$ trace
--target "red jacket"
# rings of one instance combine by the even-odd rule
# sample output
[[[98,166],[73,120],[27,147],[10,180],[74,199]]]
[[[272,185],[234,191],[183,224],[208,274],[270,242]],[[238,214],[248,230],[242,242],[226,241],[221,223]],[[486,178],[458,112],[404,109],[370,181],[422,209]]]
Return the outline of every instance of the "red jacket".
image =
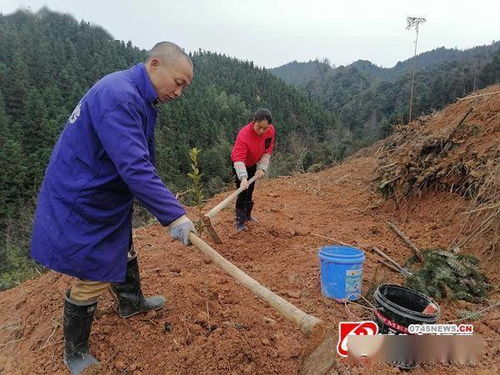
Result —
[[[255,166],[257,163],[265,153],[272,154],[275,141],[275,129],[273,125],[270,125],[267,131],[261,136],[257,135],[254,129],[254,123],[252,122],[242,128],[239,132],[231,153],[231,158],[233,162],[244,162],[247,167]]]

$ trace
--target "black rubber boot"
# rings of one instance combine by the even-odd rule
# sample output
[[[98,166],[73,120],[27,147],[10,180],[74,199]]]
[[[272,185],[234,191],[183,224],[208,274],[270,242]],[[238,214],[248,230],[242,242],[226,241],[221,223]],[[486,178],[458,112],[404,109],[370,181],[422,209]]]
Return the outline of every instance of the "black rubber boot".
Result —
[[[259,222],[256,218],[251,215],[254,204],[254,202],[252,201],[247,201],[246,203],[245,201],[246,209],[246,221],[254,222],[257,223]]]
[[[247,228],[245,224],[247,215],[247,210],[245,209],[239,209],[237,208],[235,212],[236,214],[236,229],[238,232],[246,230]]]
[[[156,296],[145,298],[141,289],[140,276],[137,257],[135,257],[127,262],[127,268],[126,277],[124,283],[113,283],[111,286],[111,290],[118,302],[118,313],[120,317],[127,318],[140,313],[147,312],[151,310],[157,310],[165,305],[165,298],[162,296]]]
[[[70,290],[67,290],[65,298],[63,323],[64,343],[64,362],[70,370],[71,374],[78,375],[85,369],[90,366],[100,364],[97,360],[89,351],[89,347],[88,343],[97,302],[79,302],[75,301],[70,298]]]

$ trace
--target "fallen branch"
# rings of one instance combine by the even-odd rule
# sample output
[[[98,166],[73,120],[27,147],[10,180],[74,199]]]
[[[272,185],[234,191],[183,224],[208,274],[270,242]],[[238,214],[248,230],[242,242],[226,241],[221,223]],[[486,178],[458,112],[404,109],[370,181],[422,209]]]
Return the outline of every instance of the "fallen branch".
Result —
[[[500,302],[495,304],[481,310],[474,312],[474,313],[463,318],[447,321],[446,324],[457,322],[469,319],[470,318],[479,315],[484,312],[493,308],[500,306]]]
[[[473,213],[480,211],[492,209],[500,208],[500,203],[496,203],[496,204],[490,206],[482,207],[469,211],[461,213],[461,215],[463,215]]]
[[[388,184],[402,177],[403,176],[397,176],[389,180],[384,181],[380,184],[379,188],[382,189]]]
[[[326,239],[333,242],[346,246],[353,246],[351,245],[346,243],[339,240],[338,240],[321,235],[317,234],[311,233],[311,235],[321,238]]]
[[[395,272],[400,273],[399,269],[398,269],[394,266],[386,262],[381,259],[376,257],[376,260],[381,263],[395,271]]]
[[[381,169],[386,169],[394,166],[398,163],[396,162],[392,162],[394,163],[390,163],[390,164],[379,167]]]
[[[496,91],[492,93],[488,93],[477,95],[469,96],[462,98],[458,98],[458,101],[460,101],[474,98],[486,96],[493,95],[500,93],[500,91]]]
[[[333,182],[333,184],[337,184],[338,183],[344,179],[350,176],[352,174],[349,174],[345,175],[339,178]]]
[[[421,251],[416,245],[412,243],[410,239],[393,224],[392,222],[388,221],[387,224],[405,243],[409,248],[413,250],[414,254],[419,260],[421,262],[423,262],[423,256]]]
[[[403,267],[393,259],[379,249],[373,245],[372,250],[374,251],[379,255],[390,261],[392,265],[396,268],[399,273],[406,277],[411,276],[412,274],[409,270]]]
[[[470,107],[459,122],[453,128],[449,134],[447,138],[448,141],[453,137],[458,128],[459,128],[469,115],[475,109],[472,107]],[[444,150],[444,146],[443,148],[439,153],[440,155],[443,150]]]

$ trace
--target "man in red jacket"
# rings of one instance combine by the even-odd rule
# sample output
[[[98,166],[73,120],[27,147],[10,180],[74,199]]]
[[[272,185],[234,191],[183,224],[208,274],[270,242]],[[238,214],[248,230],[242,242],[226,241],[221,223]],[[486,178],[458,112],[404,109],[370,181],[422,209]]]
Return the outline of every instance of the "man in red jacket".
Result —
[[[255,175],[259,178],[263,177],[268,169],[275,141],[275,129],[272,123],[272,116],[270,111],[266,109],[258,109],[254,115],[253,121],[242,128],[239,132],[231,153],[231,158],[234,164],[234,168],[237,178],[236,185],[238,189],[242,185],[247,189],[239,194],[236,203],[236,227],[237,231],[246,230],[246,221],[257,221],[251,215],[252,209],[254,204],[252,197],[254,187],[254,183],[248,185],[248,180]]]

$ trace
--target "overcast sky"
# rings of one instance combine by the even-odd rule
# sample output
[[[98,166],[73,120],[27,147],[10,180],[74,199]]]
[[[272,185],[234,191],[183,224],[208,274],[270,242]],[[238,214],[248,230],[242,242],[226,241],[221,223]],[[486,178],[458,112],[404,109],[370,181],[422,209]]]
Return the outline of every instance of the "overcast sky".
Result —
[[[257,65],[272,68],[294,60],[301,61],[326,57],[336,65],[346,65],[361,58],[379,65],[389,67],[413,55],[415,32],[405,30],[407,16],[421,16],[427,18],[427,22],[421,26],[418,47],[419,53],[439,47],[466,49],[478,45],[489,44],[495,40],[500,40],[500,0],[378,0],[255,0],[251,1],[233,0],[17,0],[0,0],[0,13],[8,14],[21,7],[36,11],[45,4],[52,10],[71,14],[78,20],[84,20],[103,27],[117,39],[129,41],[142,48],[149,49],[158,41],[167,40],[175,42],[187,50],[205,49],[222,53],[241,59],[254,61]]]

